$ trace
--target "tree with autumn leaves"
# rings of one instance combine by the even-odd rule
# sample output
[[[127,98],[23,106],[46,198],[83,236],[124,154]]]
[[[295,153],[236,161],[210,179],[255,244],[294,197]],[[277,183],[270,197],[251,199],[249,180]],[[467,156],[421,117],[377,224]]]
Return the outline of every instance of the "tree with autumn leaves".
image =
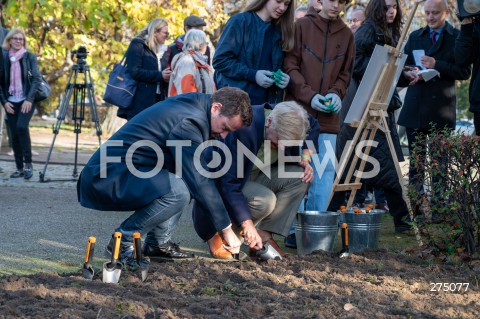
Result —
[[[154,18],[161,17],[168,21],[171,37],[168,41],[172,42],[176,36],[183,34],[183,19],[192,13],[201,16],[207,23],[205,30],[214,44],[218,41],[221,29],[228,19],[229,13],[237,11],[243,1],[191,0],[56,0],[2,0],[3,9],[2,24],[8,29],[19,27],[25,30],[30,46],[38,58],[40,70],[52,87],[53,93],[50,99],[40,107],[41,112],[48,112],[58,107],[60,94],[65,90],[67,75],[76,61],[71,52],[81,46],[85,46],[89,52],[86,61],[90,67],[96,93],[102,97],[110,71],[115,63],[119,63],[134,35]]]

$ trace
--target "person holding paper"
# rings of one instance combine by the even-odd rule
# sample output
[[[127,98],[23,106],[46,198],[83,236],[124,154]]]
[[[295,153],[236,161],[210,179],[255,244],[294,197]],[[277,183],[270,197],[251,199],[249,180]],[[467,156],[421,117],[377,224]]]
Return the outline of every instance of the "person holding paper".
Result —
[[[440,130],[446,128],[454,130],[456,120],[456,95],[455,80],[468,80],[471,70],[469,66],[461,67],[455,64],[454,47],[459,31],[446,21],[449,11],[447,0],[427,0],[424,5],[424,9],[427,26],[412,32],[405,46],[404,51],[408,56],[406,65],[415,65],[426,70],[438,70],[438,76],[427,78],[420,73],[418,80],[412,82],[407,91],[402,111],[397,123],[406,127],[409,150],[411,154],[420,134],[427,135],[434,130]],[[415,186],[418,194],[423,194],[423,172],[416,171],[412,164],[409,170],[410,184]],[[413,56],[418,52],[425,52],[419,59],[417,64]],[[420,208],[416,207],[417,213]]]

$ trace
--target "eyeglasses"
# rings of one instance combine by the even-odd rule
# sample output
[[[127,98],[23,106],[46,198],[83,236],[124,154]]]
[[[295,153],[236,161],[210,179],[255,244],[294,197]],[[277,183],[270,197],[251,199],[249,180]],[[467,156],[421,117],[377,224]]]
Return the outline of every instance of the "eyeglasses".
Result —
[[[171,34],[167,31],[162,31],[162,29],[158,28],[160,29],[155,29],[155,33],[162,33],[166,35],[167,37]]]
[[[347,19],[347,23],[353,23],[362,22],[365,20],[359,19],[353,18],[355,19]]]
[[[16,41],[23,42],[24,40],[24,38],[20,38],[12,37],[11,39],[12,41]]]

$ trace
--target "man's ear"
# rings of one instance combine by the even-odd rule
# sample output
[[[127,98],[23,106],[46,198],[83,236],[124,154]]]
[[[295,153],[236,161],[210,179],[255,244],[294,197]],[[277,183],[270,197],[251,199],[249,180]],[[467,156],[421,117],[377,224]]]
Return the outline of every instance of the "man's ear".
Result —
[[[212,111],[214,111],[218,112],[222,109],[223,105],[222,104],[218,102],[214,102],[212,105]]]
[[[268,116],[266,120],[266,123],[265,125],[268,129],[271,125],[273,120],[271,116]]]

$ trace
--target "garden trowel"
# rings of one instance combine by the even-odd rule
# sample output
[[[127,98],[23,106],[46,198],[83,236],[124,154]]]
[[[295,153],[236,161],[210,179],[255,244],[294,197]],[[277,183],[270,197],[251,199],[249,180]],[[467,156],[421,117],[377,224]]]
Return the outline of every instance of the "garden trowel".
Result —
[[[94,276],[94,269],[92,266],[92,262],[94,254],[94,247],[96,242],[96,238],[92,236],[93,237],[89,237],[87,245],[86,252],[85,262],[83,266],[83,276],[84,278],[92,280]]]
[[[348,257],[350,256],[348,244],[348,224],[346,223],[342,223],[341,227],[342,247],[341,251],[338,253],[340,258]]]
[[[148,273],[148,262],[144,259],[142,257],[142,246],[141,237],[140,233],[136,232],[133,236],[134,240],[134,251],[136,260],[140,268],[142,281],[145,281],[147,277]]]
[[[118,283],[121,273],[123,265],[119,260],[119,254],[122,234],[119,232],[115,232],[113,236],[114,243],[113,248],[112,256],[111,257],[111,261],[103,264],[103,282],[108,283]]]

